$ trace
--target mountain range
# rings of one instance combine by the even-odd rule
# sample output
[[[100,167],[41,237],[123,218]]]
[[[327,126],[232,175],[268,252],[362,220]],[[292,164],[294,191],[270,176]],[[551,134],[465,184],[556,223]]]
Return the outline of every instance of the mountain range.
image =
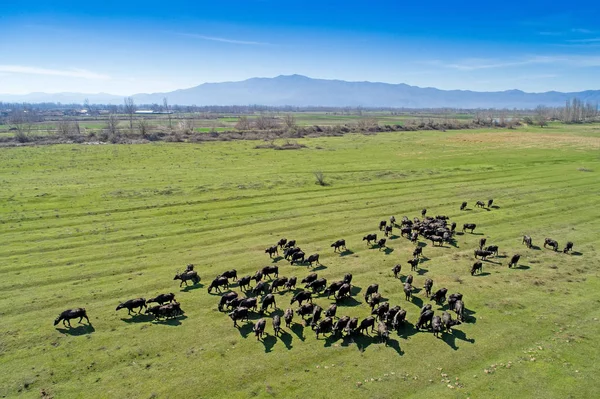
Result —
[[[518,90],[511,90],[496,92],[479,92],[464,90],[442,90],[434,88],[424,88],[402,84],[395,84],[371,82],[353,82],[338,80],[315,79],[300,75],[283,75],[272,78],[253,78],[236,82],[206,83],[187,89],[182,89],[164,93],[136,94],[132,96],[136,104],[162,104],[163,98],[167,97],[169,104],[188,105],[231,105],[302,106],[356,107],[431,108],[534,108],[539,105],[552,106],[563,106],[566,101],[577,98],[583,101],[600,103],[600,90],[593,90],[566,93],[553,91],[541,93],[528,93]],[[123,104],[123,97],[104,93],[94,94],[72,93],[32,93],[25,95],[0,95],[0,101],[38,103],[42,102],[81,103],[87,98],[93,104]]]

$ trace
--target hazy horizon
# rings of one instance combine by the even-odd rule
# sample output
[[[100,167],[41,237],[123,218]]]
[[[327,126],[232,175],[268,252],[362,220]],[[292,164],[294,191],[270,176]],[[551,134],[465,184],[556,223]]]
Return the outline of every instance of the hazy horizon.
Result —
[[[4,6],[0,33],[4,39],[0,44],[0,94],[13,94],[74,92],[125,95],[173,91],[211,82],[234,82],[251,78],[298,74],[317,79],[376,82],[438,88],[444,90],[499,91],[516,89],[533,93],[552,91],[571,92],[600,89],[600,29],[597,23],[600,7],[589,1],[575,1],[567,9],[561,4],[535,1],[526,3],[511,1],[499,7],[470,1],[458,6],[444,2],[411,4],[383,1],[368,7],[356,1],[315,2],[231,1],[224,4],[205,2],[164,4],[157,2],[48,3],[37,0],[23,4],[15,2]]]

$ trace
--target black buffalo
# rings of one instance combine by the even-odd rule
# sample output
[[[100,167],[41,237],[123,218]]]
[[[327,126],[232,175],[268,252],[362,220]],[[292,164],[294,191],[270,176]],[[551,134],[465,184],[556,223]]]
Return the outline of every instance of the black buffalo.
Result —
[[[269,257],[273,257],[273,255],[278,255],[278,247],[276,246],[272,246],[265,249],[265,253],[267,253],[271,256]]]
[[[480,261],[476,261],[471,268],[471,274],[472,276],[476,274],[477,272],[481,273],[482,271],[482,262]]]
[[[315,263],[318,265],[320,264],[319,259],[319,254],[313,254],[309,256],[306,261],[312,266],[313,263]]]
[[[433,284],[433,280],[429,278],[427,278],[424,284],[425,295],[428,297],[430,297]]]
[[[401,266],[400,264],[396,264],[392,269],[393,274],[394,272],[394,277],[397,278],[401,271]]]
[[[317,273],[311,273],[308,275],[303,279],[301,281],[302,284],[308,284],[316,280],[318,277]]]
[[[462,231],[465,232],[465,230],[470,230],[470,231],[472,234],[475,228],[476,228],[476,224],[470,223],[466,223],[468,224],[463,224],[463,228]]]
[[[367,245],[370,245],[371,243],[371,241],[376,241],[377,239],[377,234],[367,234],[367,235],[363,237],[363,241],[367,241]]]
[[[291,306],[294,302],[298,302],[301,307],[303,301],[310,301],[312,304],[312,295],[310,292],[306,291],[300,291],[295,294],[291,300],[290,304]]]
[[[344,239],[340,239],[331,244],[331,247],[333,247],[335,252],[339,250],[341,251],[340,248],[344,249],[344,250],[348,249],[346,247],[346,243]]]
[[[548,246],[552,247],[555,250],[553,251],[558,251],[558,242],[554,240],[549,238],[545,238],[544,244],[544,248],[546,248]]]
[[[520,259],[521,254],[516,254],[512,256],[510,261],[508,265],[509,269],[510,268],[513,266],[517,266],[518,263]]]
[[[564,249],[563,248],[563,253],[567,253],[573,249],[573,244],[574,246],[573,242],[568,241],[566,245]]]
[[[523,243],[529,248],[533,247],[532,246],[532,238],[529,236],[524,234],[522,242]]]
[[[117,311],[121,309],[126,308],[128,311],[128,315],[131,315],[131,311],[134,309],[139,308],[138,314],[142,312],[142,308],[146,308],[146,300],[143,298],[136,298],[134,299],[128,300],[124,302],[119,304],[116,309]]]
[[[85,318],[88,324],[91,325],[91,324],[87,315],[85,308],[77,308],[73,309],[69,309],[64,311],[55,319],[54,323],[55,327],[61,320],[64,326],[72,327],[70,323],[70,319],[80,318],[79,323]]]
[[[218,306],[218,310],[221,311],[223,310],[223,307],[233,300],[237,298],[238,298],[238,293],[233,291],[227,293],[222,296],[221,297]]]
[[[379,287],[378,284],[372,284],[368,286],[364,296],[365,300],[365,302],[368,302],[368,297],[372,294],[378,292]]]
[[[462,210],[466,209],[467,205],[467,204],[466,200],[464,203],[463,201],[460,207],[461,212]]]
[[[210,293],[214,287],[218,292],[221,292],[221,287],[228,289],[229,285],[229,281],[228,281],[227,277],[216,277],[211,283],[208,288],[208,292]]]
[[[486,260],[487,257],[493,255],[493,252],[485,250],[477,249],[475,250],[474,251],[474,255],[477,260],[478,255],[482,260]]]
[[[149,303],[157,303],[161,305],[165,303],[174,301],[175,295],[176,294],[171,293],[167,293],[169,294],[161,294],[157,296],[146,301],[147,305]]]
[[[261,269],[261,273],[265,276],[272,278],[271,275],[274,274],[276,278],[277,276],[278,278],[278,266],[266,266]]]

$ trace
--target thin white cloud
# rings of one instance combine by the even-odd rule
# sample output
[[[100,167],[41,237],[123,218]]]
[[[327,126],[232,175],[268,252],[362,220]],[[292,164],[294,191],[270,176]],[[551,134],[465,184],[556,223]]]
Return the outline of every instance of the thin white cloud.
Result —
[[[595,43],[600,42],[600,38],[598,37],[595,38],[579,39],[566,40],[568,41],[566,42],[573,43]]]
[[[182,36],[200,39],[205,40],[220,42],[232,44],[247,45],[262,46],[267,45],[271,45],[270,43],[253,41],[248,41],[233,39],[219,37],[203,35],[190,33],[175,33]]]
[[[0,65],[0,72],[4,73],[19,74],[44,75],[53,76],[59,76],[97,80],[107,80],[111,79],[110,76],[93,72],[89,70],[74,68],[63,70],[51,69],[18,65]]]
[[[588,29],[582,28],[574,28],[570,30],[572,31],[570,32],[578,33],[580,33],[591,34],[596,32]]]
[[[533,56],[526,58],[509,61],[494,59],[466,59],[451,63],[445,62],[438,60],[425,62],[428,64],[435,66],[448,68],[463,71],[470,71],[486,69],[506,68],[537,64],[548,64],[567,65],[575,67],[600,67],[600,56],[566,55],[555,55],[553,56]]]

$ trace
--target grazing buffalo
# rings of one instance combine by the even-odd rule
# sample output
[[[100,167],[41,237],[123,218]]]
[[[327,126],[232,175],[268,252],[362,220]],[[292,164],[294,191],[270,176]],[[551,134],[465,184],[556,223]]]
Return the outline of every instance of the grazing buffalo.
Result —
[[[250,282],[252,278],[252,277],[248,275],[243,277],[238,280],[238,284],[239,288],[243,291],[245,291],[250,288]]]
[[[448,296],[448,309],[454,309],[455,305],[458,300],[462,300],[463,296],[461,293],[455,293]]]
[[[261,269],[261,273],[265,276],[270,277],[268,278],[272,279],[271,275],[274,274],[276,278],[277,276],[278,278],[278,266],[266,266]]]
[[[170,293],[166,294],[161,294],[157,296],[146,301],[147,305],[149,303],[159,303],[157,304],[162,305],[165,303],[174,301],[175,295],[176,294]]]
[[[318,277],[317,273],[311,273],[308,275],[303,279],[301,281],[302,284],[309,284],[317,279]],[[307,288],[307,286],[304,287]]]
[[[442,324],[444,327],[447,333],[451,333],[452,331],[451,329],[453,326],[462,324],[460,320],[453,320],[451,314],[447,312],[443,312],[442,317]]]
[[[485,238],[481,238],[479,241],[479,247],[481,250],[485,246],[487,239]]]
[[[394,216],[391,216],[390,219],[390,226],[395,226],[396,224],[396,220]]]
[[[251,297],[253,298],[245,298],[241,300],[238,306],[240,307],[244,307],[244,308],[256,310],[258,301],[256,297]]]
[[[281,238],[278,242],[277,244],[282,250],[284,246],[287,242],[287,239],[286,238]]]
[[[261,281],[263,277],[263,273],[259,270],[260,271],[257,271],[251,279],[258,283],[259,282]]]
[[[394,277],[397,278],[401,271],[401,266],[400,264],[396,264],[392,269],[393,274],[394,272]]]
[[[419,262],[419,257],[408,260],[407,261],[411,266],[411,271],[417,271]]]
[[[350,284],[346,283],[344,283],[340,288],[337,293],[335,297],[336,301],[337,299],[341,299],[348,296],[351,296],[352,292],[349,290],[351,289]]]
[[[291,240],[287,242],[284,246],[284,248],[292,248],[296,246],[296,240]]]
[[[482,208],[485,207],[485,203],[482,201],[477,201],[475,206],[478,207]]]
[[[223,274],[216,276],[219,277],[224,277],[228,279],[232,278],[235,282],[237,279],[237,272],[235,269],[224,272]]]
[[[298,277],[293,276],[288,279],[288,280],[285,284],[285,288],[289,290],[294,289],[296,288],[297,278]]]
[[[245,307],[238,307],[228,314],[228,316],[232,319],[234,323],[234,327],[238,327],[237,322],[239,320],[244,321],[244,320],[248,321],[248,317],[249,309]]]
[[[386,248],[385,243],[386,243],[386,239],[384,238],[382,238],[378,240],[377,245],[379,248],[380,251],[382,248]]]
[[[315,262],[318,266],[320,264],[319,259],[319,254],[313,254],[309,256],[306,261],[310,264],[311,267]]]
[[[318,305],[314,305],[311,317],[311,327],[313,327],[317,325],[318,320],[320,320],[323,309]]]
[[[370,245],[372,241],[374,241],[373,242],[377,240],[377,234],[367,234],[367,235],[363,237],[363,241],[367,241],[367,245]]]
[[[546,248],[548,246],[552,247],[555,250],[553,251],[558,251],[558,242],[554,240],[549,238],[545,238],[544,244],[544,248]]]
[[[315,327],[314,330],[316,334],[316,338],[318,339],[320,333],[321,334],[331,333],[333,328],[333,319],[329,317],[326,317],[318,323]]]
[[[325,312],[325,317],[329,317],[334,318],[336,317],[337,308],[337,304],[333,304],[329,306]]]
[[[344,317],[338,319],[334,324],[332,330],[332,334],[335,335],[342,332],[347,326],[350,321],[350,317],[348,316],[342,316]]]
[[[422,209],[421,214],[423,218],[424,218],[427,212],[427,209],[423,208],[425,209]]]
[[[380,342],[384,342],[387,347],[387,342],[389,338],[389,330],[386,324],[382,322],[379,322],[378,325],[377,332]]]
[[[346,243],[344,239],[340,239],[331,244],[331,247],[333,247],[335,252],[339,250],[340,250],[341,253],[340,247],[341,248],[345,250],[347,249],[346,247]]]
[[[358,326],[358,318],[354,317],[352,318],[351,318],[344,329],[345,333],[348,335],[354,334],[354,333]]]
[[[358,332],[362,334],[365,330],[368,330],[369,326],[371,328],[371,332],[375,332],[374,331],[375,318],[372,316],[370,316],[362,320],[358,328]],[[368,331],[367,333],[369,336]]]
[[[353,275],[350,273],[346,273],[344,276],[342,281],[346,284],[350,284],[352,281]]]
[[[426,311],[422,313],[419,317],[415,327],[417,330],[428,327],[428,325],[431,326],[431,322],[433,318],[434,312],[431,310],[426,310]]]
[[[489,199],[487,203],[487,208],[491,208],[492,205],[494,201],[493,199]]]
[[[311,289],[314,293],[322,291],[326,288],[327,284],[327,280],[324,278],[320,278],[308,284],[306,288]]]
[[[404,286],[405,299],[408,301],[410,301],[412,296],[412,285],[409,283],[405,283]]]
[[[427,304],[423,306],[422,306],[420,310],[420,312],[419,314],[421,315],[427,311],[430,310],[432,310],[432,308],[431,304]]]
[[[142,308],[147,308],[146,304],[146,300],[143,298],[137,298],[135,299],[131,299],[119,304],[116,309],[117,311],[121,309],[126,308],[128,311],[128,315],[131,315],[131,311],[134,309],[139,308],[138,314],[142,312]]]
[[[261,281],[256,285],[252,291],[253,295],[266,295],[271,292],[271,288],[268,282],[264,281]]]
[[[287,328],[290,328],[293,320],[294,311],[290,308],[287,308],[284,313],[284,319]]]
[[[419,246],[415,248],[412,254],[413,256],[413,258],[417,258],[421,256],[422,256],[422,247]]]
[[[408,275],[406,278],[405,283],[412,284],[413,282],[413,275]]]
[[[409,226],[404,226],[400,228],[401,236],[406,236],[406,238],[410,238],[410,236],[412,232],[412,228]]]
[[[471,274],[472,276],[476,274],[477,272],[481,273],[482,271],[482,262],[480,261],[476,261],[472,266],[471,270]]]
[[[300,252],[301,252],[301,249],[298,247],[289,247],[291,248],[286,248],[284,251],[284,259],[289,260],[295,253]]]
[[[385,227],[385,231],[384,233],[386,237],[388,237],[392,234],[393,230],[393,229],[392,225],[390,225]]]
[[[430,297],[431,300],[433,300],[439,305],[443,304],[446,299],[447,289],[448,288],[441,288],[435,292],[433,296]]]
[[[391,323],[397,312],[398,312],[402,309],[401,308],[400,306],[395,306],[387,311],[383,318],[386,323]]]
[[[266,321],[263,317],[254,324],[253,331],[258,340],[260,340],[265,333]]]
[[[463,228],[462,231],[465,232],[465,230],[470,230],[470,231],[472,234],[475,228],[476,228],[476,224],[470,223],[466,223],[468,224],[463,224]]]
[[[293,305],[294,302],[298,302],[299,305],[302,306],[302,302],[306,301],[310,301],[312,304],[312,295],[310,292],[306,291],[298,291],[293,297],[290,302],[290,305]]]
[[[183,311],[180,306],[179,302],[174,302],[166,305],[160,305],[151,307],[147,309],[146,313],[152,314],[156,319],[163,317],[168,319],[169,318],[173,318],[183,314]]]
[[[510,268],[513,266],[517,266],[518,263],[520,259],[521,254],[516,254],[512,256],[510,261],[508,265],[509,269]]]
[[[279,335],[281,328],[281,320],[279,315],[275,315],[273,318],[272,322],[274,331],[274,333],[277,337]]]
[[[413,232],[411,235],[410,240],[412,243],[416,243],[418,240],[418,232]]]
[[[498,253],[499,249],[497,245],[486,246],[485,250],[491,252],[496,256],[498,256]]]
[[[218,311],[222,311],[224,306],[228,304],[231,301],[237,298],[238,298],[238,293],[233,291],[227,293],[222,296],[221,297],[218,306]]]
[[[478,255],[482,260],[486,260],[487,257],[493,255],[493,252],[485,250],[476,249],[475,251],[474,249],[474,255],[477,260]]]
[[[200,282],[200,278],[197,273],[196,271],[190,271],[188,272],[180,273],[176,273],[176,274],[173,280],[181,280],[180,287],[181,287],[184,282],[187,287],[188,285],[187,281],[190,280],[195,284],[196,284]]]
[[[401,324],[405,321],[406,317],[406,310],[402,309],[396,313],[392,321],[392,327],[394,330],[398,330]]]
[[[54,323],[55,327],[61,320],[64,326],[72,327],[70,323],[70,319],[80,318],[79,323],[85,318],[88,324],[91,325],[91,323],[87,315],[85,308],[77,308],[73,309],[69,309],[64,311],[55,319]]]
[[[287,282],[288,282],[288,278],[287,277],[283,277],[279,278],[279,277],[272,281],[269,292],[275,292],[279,291],[280,287],[284,287]]]
[[[231,300],[227,301],[226,302],[226,307],[230,310],[234,309],[240,306],[240,303],[247,298],[242,298],[238,297]]]
[[[364,296],[366,302],[368,303],[368,299],[371,294],[377,293],[379,288],[378,284],[372,284],[368,286]]]
[[[338,281],[331,283],[324,292],[324,296],[325,294],[328,298],[332,295],[336,295],[335,294],[341,287],[344,284],[343,281]]]
[[[432,327],[432,330],[435,337],[439,337],[439,333],[443,332],[442,331],[442,320],[440,316],[433,316],[431,323]]]
[[[563,248],[563,253],[567,253],[573,249],[573,244],[574,246],[573,242],[568,241],[566,245],[564,249]]]
[[[453,235],[455,232],[456,226],[457,226],[456,222],[453,222],[451,225],[450,229],[450,233]]]
[[[532,246],[532,238],[529,236],[524,234],[522,242],[523,243],[528,247],[526,248],[531,248]]]
[[[268,308],[269,307],[273,307],[274,309],[278,309],[277,308],[275,297],[273,294],[267,294],[262,298],[261,303],[262,301],[260,313],[264,313]]]
[[[276,246],[272,246],[265,249],[265,253],[268,253],[272,259],[273,255],[277,255],[278,257],[278,247]]]
[[[387,224],[388,223],[384,220],[382,220],[381,222],[380,220],[379,226],[379,230],[382,231],[383,231]]]
[[[433,235],[429,237],[429,241],[430,239],[432,242],[432,246],[435,246],[435,243],[438,243],[438,246],[443,246],[443,237],[435,235]]]
[[[462,211],[466,209],[467,205],[467,204],[466,200],[464,203],[463,201],[460,207],[461,212]]]
[[[424,288],[426,297],[430,297],[433,284],[433,280],[429,278],[427,278],[424,284]]]
[[[464,321],[464,304],[462,300],[457,300],[454,307],[454,310],[457,315],[458,320],[462,322]]]
[[[374,308],[374,307],[380,303],[382,299],[382,295],[378,293],[373,293],[369,298],[367,302],[370,306],[372,311]]]
[[[292,253],[290,264],[292,265],[295,263],[293,262],[300,263],[304,263],[305,261],[305,253],[301,251],[299,251],[293,254]],[[318,254],[317,257],[318,259]]]
[[[377,320],[380,320],[385,318],[385,316],[389,310],[389,302],[385,302],[381,304],[376,308],[375,308],[371,311],[371,315],[375,316]]]
[[[221,292],[221,288],[219,287],[223,287],[226,289],[230,288],[229,287],[229,282],[227,278],[228,277],[216,277],[211,283],[208,288],[208,292],[211,293],[212,289],[216,289],[219,293]]]

